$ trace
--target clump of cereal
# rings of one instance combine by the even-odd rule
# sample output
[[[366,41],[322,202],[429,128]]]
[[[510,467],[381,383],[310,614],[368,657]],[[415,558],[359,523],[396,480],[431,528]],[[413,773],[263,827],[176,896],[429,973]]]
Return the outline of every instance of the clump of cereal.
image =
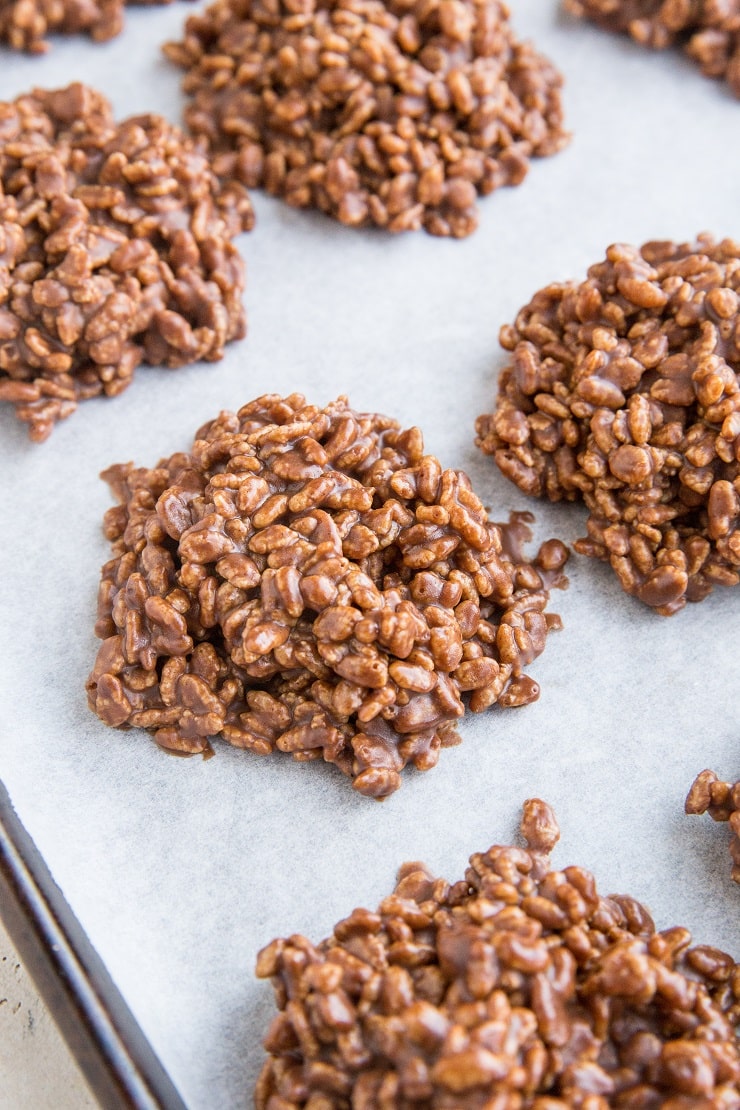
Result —
[[[396,889],[374,912],[358,908],[336,925],[332,936],[316,945],[300,935],[274,941],[258,955],[257,976],[272,979],[279,1011],[263,1043],[269,1055],[257,1084],[256,1110],[298,1110],[315,1106],[327,1110],[412,1110],[606,1110],[610,1108],[737,1108],[740,1058],[736,1029],[740,1014],[740,968],[730,956],[710,946],[691,946],[691,933],[680,926],[657,932],[648,911],[630,896],[599,896],[593,875],[577,867],[550,871],[548,854],[560,835],[550,807],[536,798],[525,803],[523,829],[529,848],[497,846],[471,857],[464,879],[451,885],[415,862],[402,866]]]
[[[678,45],[697,62],[706,76],[725,79],[736,96],[740,97],[740,11],[735,0],[563,0],[566,10],[578,17],[588,18],[610,31],[627,33],[639,43],[657,50]]]
[[[501,345],[513,355],[501,376],[495,413],[478,417],[478,444],[524,492],[557,501],[582,499],[589,510],[588,537],[575,544],[577,551],[609,561],[625,590],[665,616],[704,598],[715,585],[735,586],[740,580],[740,243],[701,236],[695,244],[649,243],[638,249],[618,244],[608,249],[605,261],[589,268],[587,281],[548,285],[520,312],[514,326],[501,329]]]
[[[257,0],[221,0],[188,20],[184,41],[166,46],[166,56],[187,71],[183,88],[193,99],[185,118],[190,129],[213,145],[216,171],[285,199],[292,206],[318,208],[350,226],[376,225],[395,232],[423,228],[434,235],[464,237],[477,227],[476,196],[523,180],[531,157],[551,155],[565,144],[560,93],[562,80],[549,61],[513,34],[506,5],[498,0],[301,0],[265,4]]]
[[[252,224],[252,210],[242,185],[217,182],[200,147],[159,116],[146,115],[115,123],[108,100],[81,83],[56,91],[39,90],[0,105],[0,400],[14,403],[17,417],[28,424],[32,440],[45,440],[56,421],[73,413],[79,401],[102,394],[113,397],[126,389],[139,362],[176,367],[193,361],[221,359],[225,343],[244,334],[244,266],[231,239]]]
[[[697,776],[688,794],[685,805],[685,812],[690,815],[709,813],[713,820],[719,822],[729,822],[733,837],[730,846],[730,854],[732,861],[731,877],[736,882],[740,882],[740,781],[733,784],[721,781],[715,773],[710,770],[704,770]]]
[[[45,53],[48,48],[46,36],[50,34],[88,34],[93,41],[100,42],[109,40],[119,34],[123,26],[124,0],[4,0],[0,5],[0,42],[14,49],[34,54]],[[147,3],[166,4],[171,0],[128,0],[129,3]]]
[[[379,415],[354,413],[344,397],[322,409],[294,396],[265,395],[234,413],[223,413],[199,432],[190,453],[173,455],[150,470],[115,465],[105,475],[121,504],[107,513],[106,528],[116,556],[103,568],[97,632],[105,640],[88,683],[90,705],[107,724],[149,727],[163,747],[186,752],[205,751],[212,736],[264,755],[278,749],[302,761],[320,759],[336,764],[363,795],[384,796],[399,788],[401,769],[410,762],[423,771],[436,763],[440,747],[460,742],[453,725],[464,713],[463,694],[474,712],[492,705],[517,706],[537,698],[540,688],[522,672],[544,648],[547,632],[560,621],[545,613],[548,583],[563,584],[564,545],[548,540],[532,564],[522,557],[518,543],[529,534],[522,518],[507,526],[492,525],[463,471],[443,470],[436,457],[424,454],[421,432]]]

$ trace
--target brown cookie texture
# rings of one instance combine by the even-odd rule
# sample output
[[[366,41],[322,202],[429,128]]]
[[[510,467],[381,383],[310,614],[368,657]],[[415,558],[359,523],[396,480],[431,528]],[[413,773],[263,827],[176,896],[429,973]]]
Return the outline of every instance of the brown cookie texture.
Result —
[[[114,558],[103,568],[96,633],[104,640],[88,684],[90,705],[107,725],[145,727],[164,748],[187,753],[210,751],[209,738],[217,737],[257,753],[290,752],[296,760],[333,762],[361,793],[379,798],[397,790],[404,765],[426,770],[436,764],[440,748],[460,742],[454,725],[468,707],[476,713],[492,705],[517,706],[536,699],[540,687],[523,672],[543,649],[548,631],[560,627],[559,617],[545,613],[549,585],[562,585],[567,551],[557,540],[545,541],[532,563],[520,551],[530,515],[515,515],[509,525],[492,524],[463,471],[447,469],[425,452],[419,428],[403,429],[390,417],[355,412],[343,396],[322,409],[296,393],[286,398],[268,394],[203,426],[189,452],[176,454],[150,469],[118,464],[104,474],[120,504],[105,516]]]
[[[729,850],[732,863],[731,878],[740,884],[740,781],[733,783],[722,781],[712,770],[704,770],[696,778],[688,794],[685,804],[685,812],[690,815],[709,813],[712,819],[717,822],[728,822],[732,835]]]
[[[526,42],[519,41],[510,25],[508,7],[499,0],[321,0],[221,0],[188,20],[183,41],[165,46],[167,56],[186,71],[183,88],[192,99],[184,115],[189,129],[212,144],[216,171],[282,198],[292,206],[317,208],[351,227],[374,225],[396,232],[423,228],[434,235],[464,237],[478,226],[477,196],[523,181],[531,158],[553,154],[568,141],[562,124],[561,77],[551,63]]]
[[[588,537],[577,542],[575,550],[610,562],[624,590],[663,615],[674,614],[689,601],[701,601],[715,585],[736,586],[740,575],[740,243],[703,236],[693,243],[650,242],[638,249],[621,244],[609,247],[604,261],[590,267],[586,281],[552,284],[540,290],[499,338],[511,359],[501,375],[494,412],[478,417],[476,442],[524,492],[553,500],[583,500],[589,511]]]
[[[590,19],[608,31],[627,33],[640,44],[659,50],[674,46],[680,48],[696,62],[706,76],[725,80],[734,94],[740,98],[740,12],[736,0],[564,0],[565,10],[576,16]]]
[[[298,934],[271,942],[257,957],[257,977],[272,980],[278,1012],[263,1042],[268,1055],[256,1086],[256,1110],[525,1110],[719,1110],[740,1107],[740,1052],[736,1033],[740,1012],[740,968],[730,955],[708,945],[693,946],[690,931],[680,926],[657,931],[648,910],[631,896],[600,895],[593,875],[577,866],[552,870],[548,856],[560,833],[551,808],[537,798],[525,802],[522,828],[528,847],[495,846],[472,856],[463,880],[450,884],[416,862],[402,865],[395,890],[374,912],[358,908],[335,926],[331,936],[317,944]]]
[[[253,214],[247,194],[240,184],[221,185],[212,173],[202,148],[158,115],[146,115],[115,122],[109,102],[95,90],[78,83],[56,91],[39,90],[0,105],[0,400],[14,404],[17,417],[28,424],[31,440],[45,440],[57,421],[72,414],[80,401],[100,395],[115,396],[129,386],[138,363],[176,367],[198,360],[220,360],[226,343],[245,335],[244,265],[232,239],[252,226]]]
[[[86,34],[95,42],[106,41],[120,34],[124,23],[124,0],[4,0],[0,5],[0,45],[32,54],[42,54],[48,50],[47,36],[53,34]],[[128,3],[145,4],[167,4],[172,0],[127,0]]]

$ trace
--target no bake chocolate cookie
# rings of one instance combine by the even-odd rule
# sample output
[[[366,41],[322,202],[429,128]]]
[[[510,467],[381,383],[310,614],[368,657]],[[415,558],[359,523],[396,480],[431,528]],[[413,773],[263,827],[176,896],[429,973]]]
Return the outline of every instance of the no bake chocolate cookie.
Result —
[[[244,265],[231,239],[252,225],[252,210],[244,188],[235,183],[223,187],[213,175],[201,148],[160,116],[146,115],[115,122],[109,101],[88,86],[76,83],[58,91],[39,90],[0,105],[0,401],[11,402],[35,441],[46,439],[56,421],[71,414],[82,400],[103,394],[114,397],[128,387],[139,362],[175,367],[200,359],[221,359],[225,343],[244,335]]]
[[[735,0],[564,0],[565,9],[576,16],[591,19],[607,30],[627,33],[640,44],[655,49],[677,46],[698,63],[705,76],[725,79],[736,96],[740,97],[740,8]]]
[[[0,49],[3,44],[13,49],[34,54],[44,53],[48,48],[47,36],[53,34],[88,34],[93,41],[100,42],[106,41],[121,33],[124,21],[124,0],[0,0]],[[171,0],[125,0],[129,3],[148,4],[166,4]]]
[[[524,673],[560,620],[545,613],[549,583],[560,584],[567,550],[557,541],[546,541],[532,564],[522,555],[519,542],[529,534],[522,517],[507,526],[490,523],[464,472],[442,468],[436,457],[425,454],[419,428],[403,430],[389,417],[353,412],[344,397],[321,409],[295,394],[285,399],[269,394],[232,413],[224,413],[200,430],[190,451],[162,460],[153,470],[115,465],[105,474],[120,504],[107,513],[106,528],[115,556],[103,569],[96,633],[104,639],[88,685],[90,705],[107,724],[147,727],[163,747],[189,753],[208,750],[211,736],[264,755],[279,749],[302,761],[321,759],[339,766],[363,795],[384,796],[398,788],[405,764],[424,770],[436,764],[440,748],[460,741],[454,726],[466,709],[521,705],[538,697],[539,686]]]
[[[740,1060],[736,1031],[740,1012],[740,969],[729,955],[709,946],[694,946],[688,929],[678,926],[658,932],[646,908],[629,896],[600,896],[593,875],[578,867],[550,870],[548,855],[559,836],[552,810],[536,798],[525,803],[522,827],[528,848],[496,846],[472,856],[463,880],[453,884],[433,877],[420,863],[403,865],[395,891],[373,912],[358,908],[335,926],[332,936],[316,945],[299,935],[273,941],[258,955],[257,976],[272,980],[278,1011],[264,1042],[268,1057],[256,1087],[256,1110],[507,1110],[642,1110],[737,1107]]]
[[[665,616],[705,597],[714,585],[736,586],[740,578],[740,243],[701,236],[695,244],[649,243],[638,249],[620,244],[610,247],[604,261],[590,267],[586,281],[553,284],[540,291],[501,334],[501,344],[512,355],[500,378],[496,410],[477,419],[478,444],[524,492],[554,500],[583,500],[589,510],[588,537],[575,544],[577,551],[610,561],[624,589]]]
[[[506,5],[497,0],[386,0],[330,0],[265,4],[258,0],[219,0],[204,12],[188,18],[184,40],[164,48],[168,57],[187,71],[183,89],[193,98],[184,116],[192,132],[207,139],[215,153],[215,171],[265,190],[297,207],[316,207],[350,226],[376,225],[395,232],[420,228],[439,236],[467,236],[477,227],[477,196],[523,180],[531,158],[556,153],[568,139],[562,125],[561,78],[550,62],[513,34]]]
[[[710,770],[704,770],[697,776],[688,794],[685,805],[685,812],[691,815],[709,813],[714,821],[729,823],[732,836],[729,850],[732,863],[731,876],[734,881],[740,883],[740,781],[733,783],[721,781],[715,773]]]

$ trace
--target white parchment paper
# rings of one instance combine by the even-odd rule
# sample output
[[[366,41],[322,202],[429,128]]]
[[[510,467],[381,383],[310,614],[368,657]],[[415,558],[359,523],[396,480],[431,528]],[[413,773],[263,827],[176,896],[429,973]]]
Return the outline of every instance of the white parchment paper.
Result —
[[[610,242],[692,237],[703,229],[740,239],[740,104],[678,54],[658,55],[559,16],[555,0],[513,0],[515,26],[550,55],[566,76],[566,110],[574,141],[561,155],[536,163],[523,185],[482,200],[479,232],[464,242],[353,231],[256,195],[257,228],[239,241],[247,260],[249,333],[220,363],[171,371],[140,368],[133,386],[116,401],[88,401],[41,446],[32,445],[6,405],[0,413],[2,508],[0,523],[0,771],[21,817],[189,1107],[206,1110],[247,1106],[262,1057],[260,1039],[273,1010],[270,987],[252,977],[256,951],[273,937],[302,931],[316,941],[356,905],[376,906],[405,859],[423,859],[447,878],[459,878],[470,852],[512,840],[522,799],[538,794],[554,804],[564,834],[554,862],[591,867],[603,892],[629,892],[648,903],[660,927],[686,923],[699,941],[740,953],[737,889],[729,882],[728,828],[681,814],[687,788],[703,767],[737,778],[740,590],[721,591],[670,619],[659,618],[620,591],[609,569],[590,560],[570,561],[571,588],[552,602],[566,624],[529,671],[543,687],[540,702],[520,710],[494,710],[460,724],[464,741],[427,774],[406,773],[402,790],[381,805],[354,794],[334,769],[218,748],[216,758],[179,760],[160,751],[143,731],[109,731],[87,710],[83,686],[97,649],[92,631],[99,566],[109,555],[99,526],[110,497],[97,472],[114,461],[153,462],[188,445],[204,420],[268,391],[300,391],[320,403],[346,392],[357,409],[382,411],[423,429],[428,447],[447,465],[466,467],[496,520],[513,508],[535,510],[538,541],[554,533],[569,541],[585,533],[582,509],[531,503],[473,447],[473,419],[492,404],[502,358],[497,332],[543,283],[582,276]],[[159,42],[177,35],[190,6],[127,10],[127,31],[110,45],[59,39],[43,59],[0,52],[0,98],[84,79],[110,95],[120,116],[153,109],[180,120],[179,73],[159,57]]]

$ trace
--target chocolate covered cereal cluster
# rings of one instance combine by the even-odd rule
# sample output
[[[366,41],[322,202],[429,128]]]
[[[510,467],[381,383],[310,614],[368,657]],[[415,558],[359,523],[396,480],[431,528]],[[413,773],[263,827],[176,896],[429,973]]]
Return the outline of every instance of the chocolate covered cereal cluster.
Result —
[[[140,361],[173,367],[201,359],[220,359],[226,342],[244,335],[244,266],[231,239],[252,224],[252,209],[242,185],[219,185],[199,147],[161,117],[149,114],[115,123],[108,100],[87,86],[74,84],[59,91],[36,91],[0,105],[0,400],[10,402],[35,441],[46,439],[56,421],[73,413],[79,401],[102,394],[113,397],[127,388]]]
[[[215,170],[281,197],[296,207],[316,207],[350,226],[376,225],[395,232],[423,228],[434,235],[463,237],[477,227],[476,196],[523,180],[531,157],[551,155],[568,140],[562,126],[561,77],[546,58],[514,36],[506,5],[498,0],[342,0],[264,3],[260,0],[219,0],[187,21],[184,41],[166,46],[167,56],[187,71],[183,88],[193,99],[185,114],[189,129],[208,140],[216,154]]]
[[[48,48],[47,35],[86,33],[95,42],[107,41],[120,33],[124,20],[124,0],[1,0],[0,5],[0,43],[17,50],[35,54],[44,53]],[[129,3],[165,4],[171,0],[125,0]]]
[[[688,815],[708,813],[716,822],[728,822],[733,836],[729,849],[732,862],[731,878],[736,882],[740,882],[740,782],[730,783],[721,781],[715,773],[710,770],[704,770],[696,778],[686,799],[685,810]]]
[[[116,465],[105,474],[120,504],[107,513],[106,528],[115,556],[103,569],[97,632],[104,640],[88,685],[90,705],[107,724],[147,727],[163,747],[183,752],[207,751],[211,736],[264,755],[278,748],[303,761],[321,759],[339,766],[362,794],[380,797],[397,790],[404,765],[432,768],[441,747],[460,742],[454,727],[467,703],[476,712],[495,704],[515,707],[537,698],[540,689],[523,671],[541,651],[559,618],[545,614],[549,584],[563,584],[564,545],[547,540],[532,564],[518,550],[528,531],[521,518],[504,527],[490,523],[464,472],[443,469],[436,458],[424,453],[421,433],[380,415],[355,413],[343,397],[322,409],[294,396],[265,395],[234,414],[224,413],[200,430],[190,452],[177,454],[150,469]]]
[[[463,880],[453,884],[435,878],[418,862],[402,866],[395,891],[373,912],[358,908],[335,926],[332,936],[316,945],[300,935],[274,941],[258,955],[257,975],[272,980],[278,1009],[264,1042],[268,1054],[256,1090],[256,1110],[348,1110],[565,1110],[735,1108],[739,1105],[740,1055],[735,1031],[740,1015],[740,969],[729,955],[709,946],[692,946],[689,930],[678,926],[657,932],[648,911],[630,896],[600,896],[592,875],[578,867],[550,870],[548,855],[560,835],[551,809],[537,798],[525,803],[522,829],[529,848],[496,847],[472,856]]]
[[[579,17],[589,18],[609,31],[626,32],[639,43],[657,50],[678,45],[699,64],[703,73],[709,77],[725,79],[736,96],[740,97],[740,10],[736,0],[563,0],[566,10]]]
[[[501,376],[495,412],[477,419],[478,444],[523,491],[552,500],[583,500],[589,509],[588,537],[575,544],[579,552],[610,561],[624,589],[665,616],[705,597],[715,585],[735,586],[740,579],[740,243],[701,236],[694,245],[652,241],[638,250],[621,244],[610,247],[604,261],[590,268],[586,281],[549,285],[521,310],[514,326],[501,329],[501,344],[512,356]]]

